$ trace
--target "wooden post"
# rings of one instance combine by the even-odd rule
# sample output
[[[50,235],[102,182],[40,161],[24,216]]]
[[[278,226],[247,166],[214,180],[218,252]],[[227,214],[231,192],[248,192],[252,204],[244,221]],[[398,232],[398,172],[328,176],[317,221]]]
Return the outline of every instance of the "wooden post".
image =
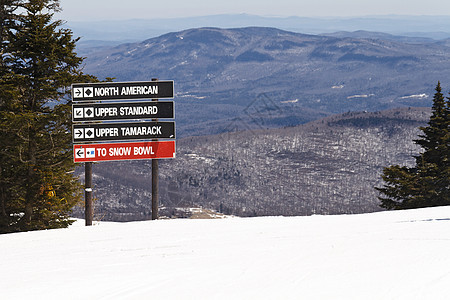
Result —
[[[86,162],[85,165],[85,225],[87,226],[91,226],[93,221],[93,211],[92,190],[92,162]]]
[[[152,159],[152,220],[157,220],[158,218],[158,187],[159,181],[158,174],[159,168],[157,159]]]
[[[158,159],[152,159],[152,220],[157,220],[158,218],[158,195],[159,190],[158,186],[159,184],[158,171],[159,173]],[[158,81],[158,79],[156,78],[152,78],[152,81]],[[156,122],[159,120],[157,119],[153,119],[151,120]],[[158,99],[154,99],[151,101],[158,101]],[[155,142],[158,139],[154,139]]]

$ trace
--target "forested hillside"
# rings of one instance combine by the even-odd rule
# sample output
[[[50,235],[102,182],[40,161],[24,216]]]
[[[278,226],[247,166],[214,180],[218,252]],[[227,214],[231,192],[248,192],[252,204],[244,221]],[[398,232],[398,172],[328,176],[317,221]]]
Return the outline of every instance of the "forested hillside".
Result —
[[[380,209],[377,194],[373,187],[381,184],[380,175],[384,166],[392,164],[411,164],[415,160],[411,157],[420,150],[412,141],[419,133],[418,127],[426,123],[429,116],[429,109],[406,108],[379,112],[351,112],[330,117],[299,126],[267,130],[250,130],[225,133],[220,135],[188,138],[177,141],[177,158],[172,160],[162,160],[160,164],[160,185],[161,213],[166,216],[183,215],[178,208],[201,206],[230,214],[242,216],[326,214],[355,213],[376,211]],[[94,164],[94,177],[96,204],[96,217],[111,220],[137,220],[151,218],[151,161],[132,161]]]

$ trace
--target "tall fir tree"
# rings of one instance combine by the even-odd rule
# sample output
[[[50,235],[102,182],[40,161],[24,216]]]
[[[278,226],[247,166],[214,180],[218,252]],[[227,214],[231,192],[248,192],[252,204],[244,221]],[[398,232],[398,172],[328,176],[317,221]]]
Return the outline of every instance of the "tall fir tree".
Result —
[[[12,194],[14,189],[14,175],[16,171],[14,168],[14,155],[11,155],[11,144],[15,138],[9,129],[8,117],[13,109],[14,105],[14,96],[18,89],[11,84],[2,79],[6,78],[10,71],[4,62],[9,55],[8,50],[10,45],[9,34],[12,29],[17,19],[17,15],[16,11],[22,7],[24,1],[20,0],[1,0],[0,13],[0,78],[1,82],[0,89],[0,139],[2,147],[0,149],[0,232],[4,232],[8,227],[14,217],[10,213],[16,210],[12,207],[14,203]]]
[[[2,68],[0,80],[1,130],[0,135],[2,147],[0,158],[2,176],[1,193],[0,233],[19,231],[65,227],[70,224],[69,214],[74,205],[79,201],[79,184],[73,173],[74,167],[71,146],[71,106],[68,87],[74,82],[86,82],[95,78],[82,74],[80,67],[83,59],[77,56],[75,49],[76,42],[70,30],[61,28],[62,21],[52,21],[54,13],[59,10],[58,0],[31,0],[27,1],[13,1],[17,6],[7,5],[2,10],[11,12],[12,22],[6,21],[2,33],[4,42],[2,48]]]
[[[437,83],[436,90],[433,100],[432,113],[427,127],[420,127],[422,134],[414,142],[422,147],[424,151],[415,157],[416,163],[414,168],[403,167],[396,165],[385,168],[382,177],[385,183],[382,188],[376,188],[383,196],[378,197],[381,201],[381,207],[388,209],[400,209],[424,207],[450,205],[450,99],[443,96],[440,83]]]

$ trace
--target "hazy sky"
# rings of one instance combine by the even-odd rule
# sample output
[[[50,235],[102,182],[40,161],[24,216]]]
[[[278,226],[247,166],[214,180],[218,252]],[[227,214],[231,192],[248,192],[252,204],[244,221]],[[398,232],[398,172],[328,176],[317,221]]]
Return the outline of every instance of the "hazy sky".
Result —
[[[198,16],[217,14],[232,14],[243,13],[267,16],[358,16],[394,14],[401,15],[450,15],[450,0],[444,0],[236,0],[217,1],[209,0],[99,0],[60,0],[63,11],[58,17],[67,21],[90,20],[103,20],[130,19],[134,18],[147,19]]]

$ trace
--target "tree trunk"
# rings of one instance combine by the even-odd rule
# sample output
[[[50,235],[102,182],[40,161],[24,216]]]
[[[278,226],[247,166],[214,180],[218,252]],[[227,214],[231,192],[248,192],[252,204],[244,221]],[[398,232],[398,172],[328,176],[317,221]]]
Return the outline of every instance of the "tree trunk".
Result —
[[[4,186],[1,186],[0,189],[1,205],[1,214],[4,218],[5,217],[7,216],[6,211],[6,206],[5,201],[6,195]]]
[[[32,220],[33,208],[37,192],[36,185],[37,187],[36,176],[36,169],[35,171],[36,163],[36,153],[37,149],[36,140],[36,133],[34,129],[30,125],[29,129],[28,139],[29,137],[28,160],[27,183],[27,189],[25,195],[25,212],[24,219],[27,224],[30,224]]]

